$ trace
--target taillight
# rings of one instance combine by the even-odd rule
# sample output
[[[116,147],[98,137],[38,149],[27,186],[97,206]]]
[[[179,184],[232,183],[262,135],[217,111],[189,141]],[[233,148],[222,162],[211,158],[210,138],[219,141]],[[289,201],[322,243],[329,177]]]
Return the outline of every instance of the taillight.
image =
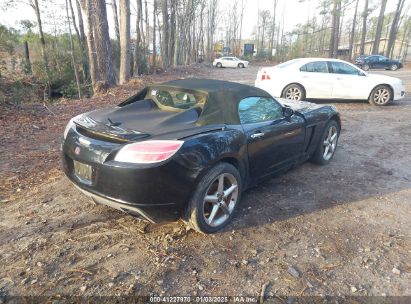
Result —
[[[261,80],[271,80],[270,76],[268,75],[266,71],[263,71],[263,73],[261,77]]]
[[[180,149],[184,142],[176,140],[150,140],[141,142],[129,144],[123,147],[116,155],[114,160],[119,162],[130,163],[143,164],[156,163],[164,161],[170,158]]]

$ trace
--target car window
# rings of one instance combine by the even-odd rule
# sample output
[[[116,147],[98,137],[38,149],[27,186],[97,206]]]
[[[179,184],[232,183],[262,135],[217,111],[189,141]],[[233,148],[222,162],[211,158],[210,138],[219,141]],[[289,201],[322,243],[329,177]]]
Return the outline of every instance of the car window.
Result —
[[[300,71],[305,72],[311,72],[324,73],[328,73],[328,67],[326,62],[324,61],[314,61],[316,62],[311,62],[304,65],[300,68]]]
[[[277,102],[271,98],[255,97],[249,97],[240,101],[239,106],[239,115],[241,124],[248,124],[275,120],[283,118],[282,106]]]
[[[378,59],[380,61],[386,61],[387,59],[387,58],[383,56],[379,56]]]
[[[357,75],[359,75],[359,70],[345,63],[341,62],[334,62],[332,61],[331,63],[333,71],[333,73],[338,74]]]
[[[180,89],[168,89],[152,87],[148,91],[145,99],[150,99],[154,101],[161,106],[167,107],[171,110],[183,110],[191,108],[197,106],[203,106],[207,98],[205,94],[200,92],[190,92]]]

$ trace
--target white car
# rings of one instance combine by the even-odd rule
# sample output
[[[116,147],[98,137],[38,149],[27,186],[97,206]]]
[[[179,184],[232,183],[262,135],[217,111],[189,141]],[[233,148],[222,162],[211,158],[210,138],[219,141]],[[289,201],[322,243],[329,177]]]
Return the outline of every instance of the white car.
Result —
[[[236,57],[220,57],[222,58],[215,59],[213,63],[213,66],[215,66],[219,68],[228,67],[239,68],[243,68],[248,67],[249,63],[248,61],[242,60]]]
[[[361,100],[368,100],[371,104],[379,106],[385,105],[394,100],[399,100],[405,97],[405,88],[403,83],[400,79],[383,75],[367,73],[354,65],[345,61],[336,59],[314,58],[301,58],[288,61],[273,67],[266,67],[259,70],[255,83],[255,86],[265,90],[275,97],[279,97],[299,101],[306,99],[338,99]]]

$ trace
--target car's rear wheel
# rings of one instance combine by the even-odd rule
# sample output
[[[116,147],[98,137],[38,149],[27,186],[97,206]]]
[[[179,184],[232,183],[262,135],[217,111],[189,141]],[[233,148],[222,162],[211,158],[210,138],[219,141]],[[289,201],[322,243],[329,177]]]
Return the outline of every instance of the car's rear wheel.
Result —
[[[364,64],[366,65],[363,65],[362,69],[365,71],[367,71],[371,68],[370,67],[368,64]]]
[[[375,88],[371,93],[369,99],[370,104],[378,106],[384,106],[391,102],[393,98],[392,89],[385,85],[380,85]]]
[[[238,68],[244,68],[244,64],[243,63],[239,63],[238,66]]]
[[[301,101],[305,99],[305,92],[302,86],[301,86],[297,84],[291,84],[286,87],[283,92],[282,97],[286,99],[297,101]]]
[[[338,144],[338,140],[340,132],[340,127],[338,123],[334,120],[330,120],[327,124],[325,128],[319,143],[311,159],[314,162],[321,165],[324,165],[330,162],[334,155]]]
[[[187,220],[189,225],[196,230],[203,233],[213,233],[221,229],[229,223],[232,219],[236,208],[241,197],[241,192],[242,188],[240,175],[237,169],[233,166],[227,163],[219,163],[205,174],[198,184],[190,201],[187,207]]]
[[[217,68],[222,68],[222,63],[218,62],[216,65]]]
[[[390,68],[392,71],[396,71],[398,69],[398,65],[394,64],[393,63],[390,67]]]

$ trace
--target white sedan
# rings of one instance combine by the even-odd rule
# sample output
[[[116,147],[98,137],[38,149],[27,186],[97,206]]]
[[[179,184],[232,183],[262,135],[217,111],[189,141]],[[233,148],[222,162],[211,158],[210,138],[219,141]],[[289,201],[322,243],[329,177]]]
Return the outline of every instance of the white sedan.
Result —
[[[265,90],[275,97],[279,97],[299,101],[306,99],[337,99],[360,100],[368,100],[371,104],[379,106],[385,105],[394,100],[399,100],[405,97],[405,90],[403,82],[400,79],[383,75],[367,73],[350,63],[338,59],[310,58],[301,58],[288,61],[273,67],[266,67],[259,70],[255,83],[255,86]]]
[[[249,64],[249,62],[244,60],[240,60],[239,58],[235,57],[220,57],[222,58],[215,59],[213,63],[213,66],[215,66],[219,68],[227,67],[240,68],[244,68],[248,66]]]

